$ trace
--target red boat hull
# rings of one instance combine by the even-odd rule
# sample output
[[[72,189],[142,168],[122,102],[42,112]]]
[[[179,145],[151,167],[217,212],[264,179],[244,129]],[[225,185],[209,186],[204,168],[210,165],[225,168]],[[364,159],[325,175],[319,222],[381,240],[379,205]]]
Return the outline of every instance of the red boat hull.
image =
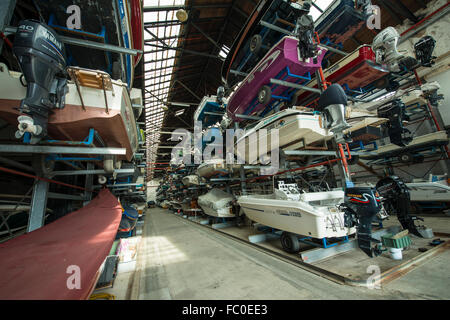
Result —
[[[131,0],[131,23],[133,43],[133,48],[139,50],[143,50],[144,43],[143,26],[143,21],[142,0]],[[136,66],[139,62],[142,57],[142,54],[137,54],[134,58],[134,66]]]
[[[105,188],[86,206],[34,231],[0,244],[0,300],[23,299],[70,300],[88,299],[97,281],[99,268],[109,253],[116,235],[121,218],[122,211],[118,200]],[[77,284],[73,280],[76,275],[77,266],[79,270],[80,288],[70,289],[71,284]]]

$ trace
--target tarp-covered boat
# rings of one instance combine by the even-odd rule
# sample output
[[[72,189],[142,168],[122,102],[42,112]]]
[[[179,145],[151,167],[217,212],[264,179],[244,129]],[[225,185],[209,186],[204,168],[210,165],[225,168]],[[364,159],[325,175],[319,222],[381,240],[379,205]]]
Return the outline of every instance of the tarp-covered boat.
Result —
[[[217,217],[225,218],[236,217],[232,211],[232,207],[233,195],[216,188],[203,195],[198,197],[198,203],[206,215]]]
[[[57,220],[39,229],[0,244],[0,299],[49,299],[53,300],[66,299],[87,299],[93,290],[97,281],[99,269],[111,249],[121,218],[121,207],[117,199],[107,189],[103,189],[88,205]],[[70,285],[76,285],[75,276],[80,275],[80,288],[71,289]]]

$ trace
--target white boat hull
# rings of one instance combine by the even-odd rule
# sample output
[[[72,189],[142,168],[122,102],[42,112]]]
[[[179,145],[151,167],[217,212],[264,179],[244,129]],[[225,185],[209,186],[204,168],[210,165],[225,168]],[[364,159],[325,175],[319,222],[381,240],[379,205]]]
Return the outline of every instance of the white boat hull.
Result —
[[[238,200],[239,204],[248,218],[263,225],[284,231],[317,239],[348,236],[356,232],[355,228],[349,228],[344,226],[344,213],[340,211],[335,207],[319,206],[310,206],[307,202],[301,201],[270,199],[265,199],[253,196],[241,196]]]
[[[305,114],[293,109],[287,109],[276,114],[265,118],[254,128],[245,133],[244,137],[238,140],[235,146],[235,154],[249,164],[254,164],[258,162],[258,158],[263,155],[272,150],[272,144],[271,135],[272,129],[278,129],[279,139],[278,147],[283,150],[294,150],[306,147],[319,142],[331,139],[333,136],[332,132],[323,128],[320,115]],[[244,140],[245,148],[244,155],[239,148],[239,144]],[[266,150],[260,148],[260,144],[265,138],[266,142]],[[260,130],[266,128],[266,132]]]
[[[410,197],[411,201],[416,202],[450,202],[450,187],[446,185],[434,182],[421,182],[417,183],[408,183],[406,184],[408,188],[410,193]]]

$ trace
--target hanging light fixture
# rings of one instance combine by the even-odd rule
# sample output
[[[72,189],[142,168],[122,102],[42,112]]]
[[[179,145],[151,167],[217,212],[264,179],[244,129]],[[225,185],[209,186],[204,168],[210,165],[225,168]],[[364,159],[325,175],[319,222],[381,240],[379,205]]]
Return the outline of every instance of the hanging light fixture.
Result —
[[[188,14],[185,9],[180,9],[176,12],[176,16],[179,21],[184,22],[188,19]]]

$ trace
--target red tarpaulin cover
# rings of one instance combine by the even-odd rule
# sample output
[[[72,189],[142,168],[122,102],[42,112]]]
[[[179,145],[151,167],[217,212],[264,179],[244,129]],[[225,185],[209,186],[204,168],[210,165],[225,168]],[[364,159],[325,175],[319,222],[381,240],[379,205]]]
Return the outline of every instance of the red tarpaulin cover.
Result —
[[[0,244],[0,299],[84,299],[88,298],[97,279],[97,273],[105,258],[109,253],[116,235],[121,218],[121,207],[116,197],[111,194],[109,190],[104,189],[86,206],[34,231]],[[80,289],[69,289],[67,285],[69,278],[69,284],[75,284],[73,266],[78,266],[80,271]]]

